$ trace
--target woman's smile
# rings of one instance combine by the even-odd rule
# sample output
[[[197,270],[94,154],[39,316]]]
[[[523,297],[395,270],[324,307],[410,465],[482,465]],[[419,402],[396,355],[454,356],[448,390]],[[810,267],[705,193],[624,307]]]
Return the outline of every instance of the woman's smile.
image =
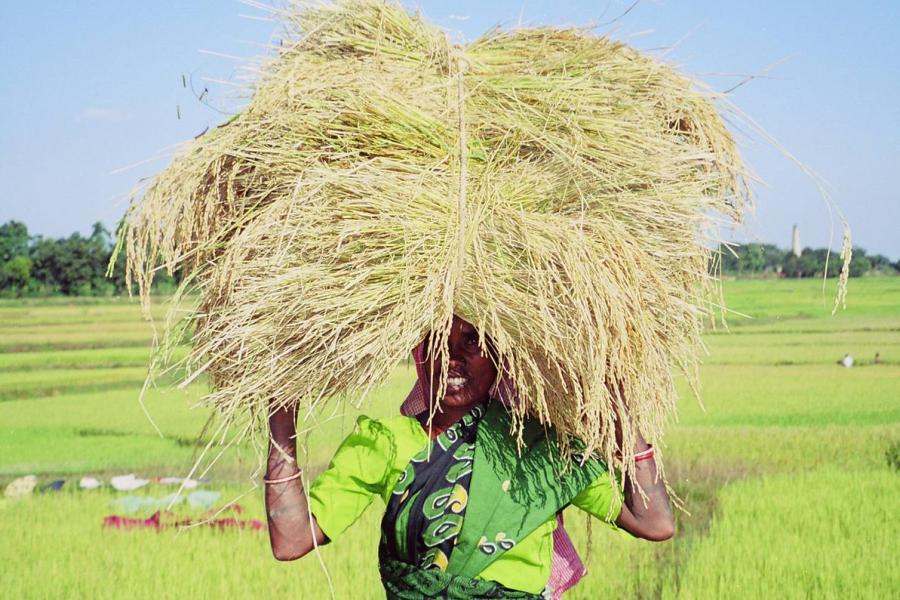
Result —
[[[466,387],[469,381],[467,377],[459,376],[450,376],[447,381],[448,390],[460,390],[465,387]]]
[[[497,372],[492,356],[482,348],[483,342],[474,326],[455,315],[447,342],[447,359],[445,387],[443,398],[431,398],[442,408],[466,409],[486,401],[489,397],[490,390],[497,376]],[[431,393],[436,396],[439,391],[442,378],[442,370],[441,361],[435,358],[429,362],[427,376],[431,382]]]

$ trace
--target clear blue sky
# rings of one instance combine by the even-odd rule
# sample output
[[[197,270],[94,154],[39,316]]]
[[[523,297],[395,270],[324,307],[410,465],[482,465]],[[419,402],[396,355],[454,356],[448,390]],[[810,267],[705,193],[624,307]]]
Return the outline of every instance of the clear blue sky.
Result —
[[[97,0],[34,2],[2,1],[0,9],[0,178],[3,182],[0,221],[23,220],[33,233],[59,237],[78,230],[86,233],[97,219],[113,225],[124,209],[126,196],[138,179],[165,167],[166,158],[115,175],[114,170],[149,158],[223,119],[221,114],[199,103],[180,83],[184,73],[200,91],[208,84],[213,105],[235,108],[224,87],[205,83],[202,78],[233,79],[239,62],[199,52],[205,50],[246,57],[256,56],[275,30],[273,24],[240,16],[264,14],[235,0],[156,0],[152,2]],[[599,29],[645,50],[673,47],[666,56],[687,72],[723,91],[741,80],[728,74],[757,74],[781,60],[768,79],[757,79],[738,89],[731,98],[801,160],[828,180],[833,197],[853,226],[855,242],[869,250],[900,259],[900,1],[847,1],[644,0],[619,21]],[[740,137],[746,159],[766,184],[757,187],[759,209],[749,223],[749,238],[789,246],[791,225],[800,224],[803,245],[827,245],[829,232],[828,214],[811,180],[758,137]],[[515,0],[487,2],[424,0],[417,4],[430,19],[471,39],[493,24],[578,24],[609,21],[626,10],[632,2]]]

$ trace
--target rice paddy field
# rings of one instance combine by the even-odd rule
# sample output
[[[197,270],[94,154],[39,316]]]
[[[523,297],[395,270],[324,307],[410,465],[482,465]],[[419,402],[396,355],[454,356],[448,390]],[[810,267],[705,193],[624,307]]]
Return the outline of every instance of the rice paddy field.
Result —
[[[847,310],[830,316],[831,282],[823,293],[821,282],[777,280],[727,282],[726,297],[733,314],[705,336],[709,351],[702,373],[702,407],[682,385],[681,415],[669,432],[665,454],[669,478],[685,504],[674,540],[661,544],[636,541],[595,524],[588,539],[586,518],[573,511],[566,518],[578,546],[589,551],[589,576],[566,598],[888,598],[900,591],[900,472],[888,462],[888,450],[900,443],[900,277],[852,280]],[[230,597],[381,598],[376,561],[378,507],[372,507],[344,537],[299,562],[282,564],[271,558],[265,533],[251,529],[206,527],[120,530],[104,527],[104,516],[121,513],[115,503],[128,494],[110,489],[79,490],[78,479],[86,475],[109,481],[110,476],[131,473],[144,478],[187,475],[208,438],[206,409],[195,406],[204,389],[201,380],[181,391],[165,384],[148,392],[144,405],[163,435],[159,435],[138,401],[153,332],[130,300],[56,299],[0,303],[0,484],[24,475],[37,474],[39,486],[55,479],[65,480],[62,490],[0,501],[0,587],[4,598],[181,598],[216,595]],[[199,489],[222,493],[216,508],[235,500],[244,509],[239,519],[263,519],[262,495],[253,473],[258,460],[248,444],[229,449],[212,467]],[[350,429],[358,412],[348,408],[329,417],[309,439],[307,460],[311,476],[325,466],[333,449]],[[414,370],[402,365],[362,410],[375,417],[393,413],[408,390]],[[152,482],[131,495],[160,497],[176,489]],[[174,518],[202,519],[205,512],[182,503],[173,508]],[[856,360],[850,370],[835,364],[847,352]],[[146,519],[154,508],[126,515]]]

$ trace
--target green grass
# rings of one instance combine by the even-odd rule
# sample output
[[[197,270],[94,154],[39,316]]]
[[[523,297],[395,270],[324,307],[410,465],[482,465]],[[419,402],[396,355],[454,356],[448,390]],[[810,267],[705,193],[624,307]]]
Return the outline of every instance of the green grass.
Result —
[[[79,494],[62,493],[52,496],[39,496],[27,502],[9,502],[0,511],[0,561],[3,565],[4,598],[87,598],[106,599],[135,598],[329,598],[329,582],[314,556],[299,563],[282,564],[272,560],[265,532],[231,530],[223,532],[201,528],[184,531],[119,531],[102,529],[103,516],[114,512],[110,505],[114,495],[102,491]],[[345,537],[359,553],[347,552],[344,544],[334,544],[321,548],[321,556],[331,574],[335,598],[383,598],[375,564],[371,561],[360,561],[358,556],[375,555],[378,519],[371,511]],[[262,518],[262,498],[257,490],[239,499],[248,512],[239,518]],[[228,499],[240,497],[248,488],[233,487],[222,489]],[[172,489],[154,491],[162,496]]]
[[[704,411],[683,385],[680,417],[662,446],[670,480],[689,513],[678,513],[677,538],[660,546],[636,541],[594,525],[588,577],[566,598],[889,597],[900,585],[892,560],[899,532],[893,515],[900,474],[887,466],[886,451],[900,440],[900,277],[852,280],[847,310],[831,317],[830,290],[822,297],[821,282],[776,280],[726,282],[729,306],[754,318],[729,317],[728,329],[711,330],[706,337],[710,353],[701,372]],[[133,472],[145,475],[185,474],[214,430],[203,430],[211,413],[197,404],[205,388],[201,380],[183,390],[150,389],[144,403],[165,436],[159,437],[137,401],[150,344],[150,329],[133,301],[55,300],[0,304],[0,483],[25,473],[67,478]],[[0,503],[0,549],[5,597],[185,597],[215,593],[231,597],[279,596],[328,597],[329,583],[316,557],[284,566],[270,559],[266,535],[193,529],[185,532],[105,531],[100,526],[114,496],[113,492],[69,492]],[[371,508],[350,532],[321,551],[337,598],[381,598],[376,559],[379,511]],[[238,497],[252,516],[262,515],[262,499],[248,482],[259,460],[247,444],[227,451],[211,469],[212,487]],[[336,412],[309,436],[305,461],[312,476],[323,467],[360,412],[348,405],[333,405]],[[412,369],[403,365],[361,410],[373,416],[393,415],[412,382]],[[584,517],[569,510],[566,523],[580,548],[588,545]],[[854,355],[858,365],[847,370],[834,363],[846,353]],[[877,351],[883,364],[871,364]]]
[[[0,455],[0,476],[20,475],[33,472],[60,474],[160,466],[185,472],[191,467],[198,450],[197,442],[210,415],[209,409],[197,405],[204,389],[199,385],[193,385],[182,391],[170,388],[149,390],[143,404],[163,435],[162,439],[138,402],[139,390],[133,387],[0,402],[0,445],[4,450]],[[308,439],[309,451],[304,460],[314,470],[326,465],[338,443],[351,430],[360,411],[344,406],[320,429],[310,432]],[[375,416],[386,416],[391,413],[394,398],[407,391],[413,376],[411,369],[401,368],[383,388],[375,392],[366,413]],[[235,452],[229,452],[217,467],[230,473],[235,473]],[[238,458],[243,462],[251,453],[247,449]],[[90,370],[81,370],[78,375],[90,374]],[[24,373],[33,379],[35,372]]]
[[[121,434],[155,434],[155,430],[145,415],[138,401],[138,389],[131,387],[126,389],[73,393],[43,398],[11,401],[0,403],[0,420],[4,427],[25,430],[51,429],[60,430],[78,430],[83,429],[106,430]],[[145,399],[145,404],[153,419],[167,435],[178,437],[190,437],[198,434],[209,413],[201,407],[190,408],[199,401],[203,390],[198,386],[190,386],[186,390],[168,389],[163,390],[149,389]]]
[[[723,476],[724,480],[742,478],[748,474],[758,475],[806,471],[829,465],[847,469],[872,469],[886,465],[885,454],[890,445],[900,439],[900,421],[889,424],[874,426],[840,425],[814,426],[683,426],[674,428],[667,439],[668,447],[666,451],[668,469],[672,471],[675,484],[684,479],[679,474],[687,478]]]
[[[130,367],[128,368],[94,369],[58,369],[42,371],[17,371],[4,373],[0,382],[0,401],[27,398],[38,398],[43,396],[59,394],[68,391],[100,390],[121,387],[133,387],[142,385],[147,373],[146,367]]]
[[[839,424],[876,425],[900,421],[900,401],[889,402],[891,398],[898,399],[898,382],[900,378],[900,365],[884,365],[846,369],[836,365],[773,366],[763,365],[715,365],[704,368],[702,395],[705,411],[694,401],[689,400],[687,387],[683,385],[681,419],[683,425],[731,426],[738,425],[824,425]]]
[[[797,364],[810,365],[814,364],[832,366],[847,353],[854,355],[857,366],[872,365],[877,352],[883,364],[900,365],[900,332],[878,330],[874,331],[834,332],[811,332],[800,335],[789,333],[759,333],[755,335],[710,335],[705,339],[710,354],[703,360],[706,365],[735,364],[751,364],[779,366]]]
[[[147,367],[152,350],[143,344],[137,347],[119,347],[77,350],[55,350],[28,352],[16,352],[0,353],[0,373],[11,371],[59,369],[97,369],[123,367]],[[176,360],[186,354],[186,348],[179,348],[175,355]]]
[[[896,544],[900,536],[900,522],[897,518],[897,499],[900,492],[900,477],[886,469],[850,472],[826,468],[796,476],[777,476],[741,482],[723,489],[720,498],[720,514],[714,519],[708,535],[698,545],[682,573],[665,587],[663,598],[711,598],[734,597],[736,593],[742,598],[818,598],[827,599],[895,597],[900,587],[900,572],[897,568]]]
[[[21,332],[7,329],[0,340],[0,352],[30,352],[39,351],[134,347],[150,348],[152,337],[147,328],[136,326],[131,328],[127,331],[111,334],[105,331],[96,329],[87,324],[83,330],[77,331],[55,332],[38,330]]]
[[[57,297],[14,300],[0,299],[0,327],[10,327],[62,323],[66,324],[85,323],[138,322],[141,318],[141,309],[138,301],[125,298],[75,298]],[[166,316],[167,307],[165,299],[157,298],[154,302],[151,313],[155,319],[161,320]]]
[[[114,431],[89,429],[75,430],[36,429],[25,431],[5,428],[0,434],[0,443],[4,450],[4,472],[10,475],[21,475],[29,473],[51,473],[55,476],[75,475],[81,473],[104,473],[116,471],[122,473],[134,470],[154,472],[159,470],[159,465],[167,465],[169,470],[179,473],[187,473],[194,453],[193,446],[171,438],[164,439],[153,435],[122,434]]]
[[[889,322],[897,322],[900,318],[897,307],[900,302],[900,277],[872,277],[851,280],[847,300],[847,310],[839,308],[836,315],[832,317],[833,300],[837,285],[836,279],[829,279],[823,288],[822,281],[812,279],[796,280],[784,279],[738,280],[726,281],[724,286],[727,306],[732,311],[750,316],[753,320],[770,319],[826,319],[825,325],[840,327],[842,322],[861,318],[884,319]],[[734,316],[735,323],[750,324]]]

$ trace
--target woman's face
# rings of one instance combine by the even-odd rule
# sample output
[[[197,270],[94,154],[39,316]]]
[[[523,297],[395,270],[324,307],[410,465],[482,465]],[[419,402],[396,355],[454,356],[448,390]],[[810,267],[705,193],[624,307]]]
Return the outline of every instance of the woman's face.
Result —
[[[444,399],[439,403],[442,408],[464,408],[486,402],[497,376],[497,370],[491,357],[483,353],[479,345],[479,334],[471,324],[461,318],[454,316],[448,342],[449,357],[447,387]],[[429,371],[432,383],[432,394],[436,394],[441,378],[441,361],[435,360],[430,365]]]

